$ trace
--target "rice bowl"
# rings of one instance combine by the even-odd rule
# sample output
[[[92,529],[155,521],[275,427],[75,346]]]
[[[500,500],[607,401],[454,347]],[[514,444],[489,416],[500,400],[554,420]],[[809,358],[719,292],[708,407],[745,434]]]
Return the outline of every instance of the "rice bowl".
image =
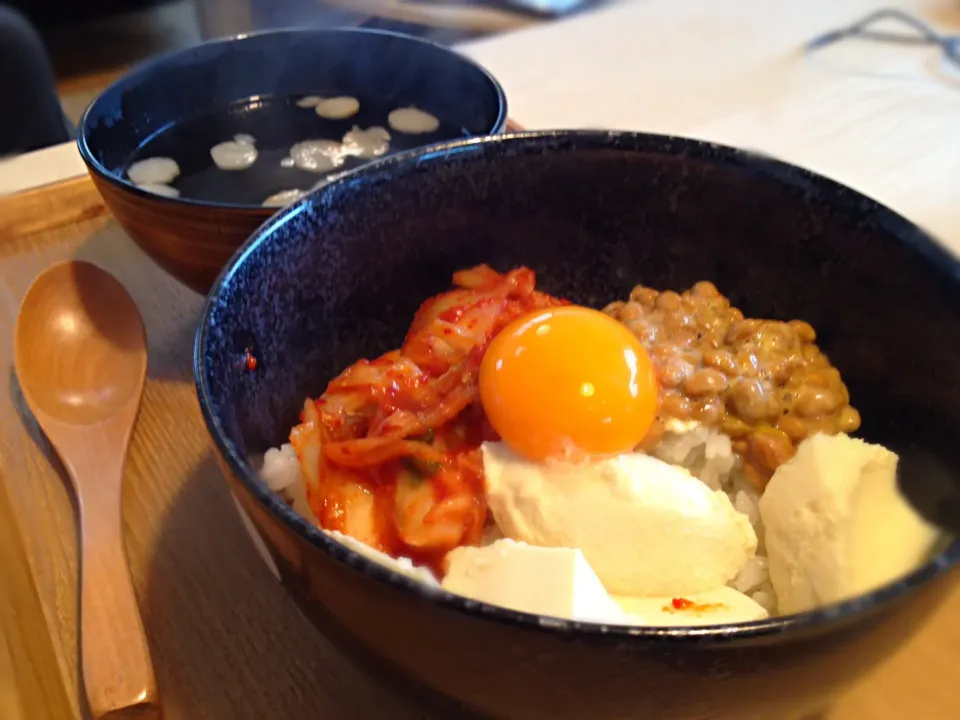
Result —
[[[434,153],[392,158],[324,188],[268,223],[231,264],[211,296],[197,342],[197,375],[202,407],[229,483],[280,568],[284,588],[338,648],[402,690],[422,689],[421,699],[457,701],[447,711],[521,720],[642,717],[801,718],[813,714],[898,648],[953,585],[958,543],[946,542],[928,564],[891,585],[826,608],[754,622],[693,629],[584,623],[511,611],[434,589],[383,567],[321,532],[265,486],[255,471],[256,458],[285,441],[306,397],[318,397],[327,381],[352,362],[399,345],[419,301],[445,289],[455,269],[485,261],[504,269],[527,263],[535,266],[546,290],[594,308],[628,295],[635,281],[677,290],[709,277],[751,315],[805,318],[823,334],[825,351],[841,370],[865,422],[864,437],[893,449],[901,458],[906,492],[928,516],[951,528],[951,520],[933,509],[953,482],[956,412],[949,392],[953,353],[960,348],[948,311],[960,298],[949,270],[953,261],[919,230],[884,208],[834,183],[767,159],[694,141],[624,133],[550,132],[447,146]],[[244,347],[258,359],[255,372],[242,367]],[[900,350],[918,344],[927,349],[905,361]]]

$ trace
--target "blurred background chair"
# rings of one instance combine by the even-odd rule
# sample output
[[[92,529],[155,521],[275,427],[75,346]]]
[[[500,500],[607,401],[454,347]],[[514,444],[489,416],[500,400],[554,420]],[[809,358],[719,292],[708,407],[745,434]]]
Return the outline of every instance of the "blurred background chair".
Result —
[[[50,56],[59,96],[68,118],[75,124],[87,105],[103,88],[140,61],[156,54],[189,46],[209,38],[226,36],[272,27],[309,26],[359,26],[400,31],[445,44],[516,30],[598,4],[598,0],[0,0],[20,10],[38,28]]]
[[[4,98],[4,104],[0,108],[0,158],[42,148],[70,140],[73,131],[60,106],[53,71],[43,42],[34,25],[15,8],[0,3],[0,97]]]

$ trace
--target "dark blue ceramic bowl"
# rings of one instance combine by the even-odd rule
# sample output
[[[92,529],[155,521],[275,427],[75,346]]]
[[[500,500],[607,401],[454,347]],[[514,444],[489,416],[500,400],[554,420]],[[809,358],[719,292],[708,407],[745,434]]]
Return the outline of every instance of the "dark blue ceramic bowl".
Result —
[[[255,205],[228,205],[181,198],[170,199],[141,190],[122,176],[126,163],[147,140],[171,126],[250,98],[342,94],[376,98],[389,106],[414,105],[475,136],[502,133],[507,121],[506,99],[497,81],[480,66],[451,50],[429,42],[391,32],[346,28],[277,30],[213,41],[147,61],[106,89],[85,112],[78,134],[79,151],[113,215],[136,242],[170,273],[203,293],[243,241],[275,211]]]
[[[543,132],[459,142],[381,161],[333,182],[265,224],[229,263],[210,295],[197,336],[196,375],[201,408],[231,488],[265,541],[288,589],[318,626],[356,659],[424,696],[459,703],[455,718],[466,712],[519,720],[619,720],[625,718],[801,718],[821,710],[835,695],[887,657],[918,627],[956,580],[960,542],[950,541],[936,558],[903,580],[863,597],[814,612],[747,624],[684,630],[610,627],[542,619],[445,595],[438,597],[337,545],[293,512],[259,480],[248,458],[284,441],[305,397],[321,393],[327,381],[348,364],[398,346],[417,306],[426,297],[448,288],[452,271],[484,261],[502,270],[524,263],[537,271],[541,289],[596,307],[626,296],[636,283],[681,290],[702,279],[712,280],[749,315],[807,319],[817,328],[822,346],[841,370],[864,420],[862,434],[901,453],[904,489],[924,513],[954,531],[960,524],[960,322],[960,269],[956,260],[917,227],[862,195],[809,172],[748,153],[696,141],[631,133]],[[257,356],[256,371],[243,369],[247,347]]]

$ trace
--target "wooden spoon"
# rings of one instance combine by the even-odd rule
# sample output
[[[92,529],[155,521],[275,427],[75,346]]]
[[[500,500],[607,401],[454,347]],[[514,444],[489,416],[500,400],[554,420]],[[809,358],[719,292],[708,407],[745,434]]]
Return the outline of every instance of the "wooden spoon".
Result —
[[[58,453],[72,481],[78,499],[81,543],[80,644],[85,691],[93,718],[159,718],[160,712],[153,669],[124,551],[121,506],[122,477],[127,450],[141,400],[147,365],[146,337],[142,319],[131,297],[114,277],[90,263],[72,261],[54,265],[36,278],[21,304],[14,337],[15,366],[22,392],[35,418]]]

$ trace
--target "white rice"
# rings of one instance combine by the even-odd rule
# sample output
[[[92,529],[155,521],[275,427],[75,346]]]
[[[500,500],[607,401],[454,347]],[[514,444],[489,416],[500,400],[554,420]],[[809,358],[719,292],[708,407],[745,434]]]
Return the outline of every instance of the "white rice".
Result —
[[[685,468],[711,488],[722,491],[728,496],[735,509],[748,517],[757,535],[758,541],[757,553],[728,585],[747,595],[774,615],[776,611],[776,597],[770,580],[764,542],[764,530],[758,507],[759,495],[746,479],[740,468],[740,460],[733,454],[730,437],[695,423],[678,423],[670,427],[652,454],[665,462]],[[264,456],[260,474],[269,487],[283,496],[297,512],[314,521],[315,517],[309,506],[297,456],[289,443],[269,450]],[[489,544],[500,536],[498,529],[491,525],[485,534],[483,545]]]
[[[298,458],[293,448],[289,443],[285,443],[279,448],[270,448],[264,455],[258,472],[270,489],[276,492],[288,502],[294,510],[319,526],[318,522],[307,500],[306,485],[303,480]]]
[[[260,474],[270,489],[276,492],[282,491],[301,481],[299,461],[291,444],[287,443],[278,448],[272,448],[267,450],[263,458],[263,464],[260,470]]]

